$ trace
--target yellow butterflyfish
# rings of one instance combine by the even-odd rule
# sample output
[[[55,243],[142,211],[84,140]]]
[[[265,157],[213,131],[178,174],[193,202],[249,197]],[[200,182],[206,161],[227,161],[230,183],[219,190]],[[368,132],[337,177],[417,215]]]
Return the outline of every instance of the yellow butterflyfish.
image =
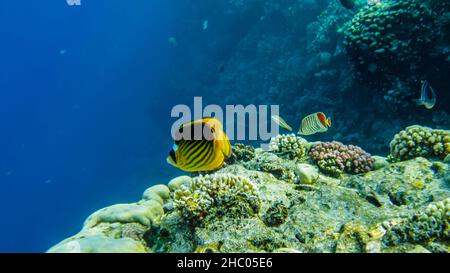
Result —
[[[187,123],[181,126],[177,132],[176,139],[167,159],[168,163],[182,170],[189,172],[212,171],[221,168],[227,158],[231,156],[232,148],[229,140],[220,121],[215,118],[206,118]],[[196,135],[199,131],[200,135]]]

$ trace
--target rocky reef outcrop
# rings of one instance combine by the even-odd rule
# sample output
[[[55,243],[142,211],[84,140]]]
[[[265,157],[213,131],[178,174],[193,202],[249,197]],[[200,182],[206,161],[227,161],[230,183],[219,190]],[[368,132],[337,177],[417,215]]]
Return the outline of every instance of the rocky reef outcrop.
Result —
[[[135,203],[114,205],[97,211],[87,218],[81,231],[51,248],[49,252],[289,252],[364,252],[368,253],[417,252],[449,252],[450,166],[442,157],[429,153],[408,153],[394,161],[378,156],[371,156],[359,148],[338,143],[311,143],[290,134],[276,138],[277,147],[269,150],[251,149],[244,145],[236,145],[239,156],[220,170],[207,174],[177,177],[164,184],[152,186],[144,192],[141,200]],[[331,153],[334,148],[342,153],[334,153],[336,159],[347,154],[365,164],[362,171],[342,171],[338,176],[332,175],[315,159],[321,148]],[[438,133],[431,129],[422,129],[417,132],[408,128],[393,139],[394,147],[405,141],[410,134],[430,134],[429,138]],[[286,151],[302,149],[301,153],[281,153],[279,149]],[[340,162],[333,161],[338,167]]]
[[[445,39],[443,35],[447,35],[449,5],[444,3],[439,4],[435,1],[410,0],[412,1],[381,1],[377,4],[364,6],[359,11],[347,25],[345,29],[345,46],[353,64],[356,79],[364,85],[386,92],[384,98],[389,102],[404,107],[410,106],[412,98],[417,95],[421,79],[434,79],[438,70],[443,69],[448,71],[448,54],[440,49]],[[442,82],[445,73],[439,76]]]

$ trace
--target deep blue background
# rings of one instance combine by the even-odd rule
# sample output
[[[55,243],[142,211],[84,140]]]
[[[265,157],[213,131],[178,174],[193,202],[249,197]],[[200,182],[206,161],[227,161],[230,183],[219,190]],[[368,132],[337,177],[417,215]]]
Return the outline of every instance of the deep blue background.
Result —
[[[82,0],[82,7],[71,7],[62,1],[0,1],[0,206],[2,210],[0,224],[0,252],[42,252],[61,240],[78,232],[85,218],[96,209],[115,203],[137,201],[146,187],[165,182],[177,172],[164,161],[171,146],[170,133],[170,110],[173,105],[182,102],[182,96],[172,94],[165,86],[176,61],[171,60],[171,47],[167,40],[174,31],[173,5],[176,1],[153,0],[149,1],[97,0]]]

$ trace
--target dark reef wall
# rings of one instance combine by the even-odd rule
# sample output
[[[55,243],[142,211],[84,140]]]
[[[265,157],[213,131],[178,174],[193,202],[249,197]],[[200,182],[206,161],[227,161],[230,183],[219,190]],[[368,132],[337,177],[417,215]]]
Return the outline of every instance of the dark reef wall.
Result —
[[[389,141],[396,132],[411,124],[419,124],[436,128],[450,128],[450,97],[449,92],[450,82],[447,78],[450,74],[450,2],[433,0],[394,1],[378,0],[369,5],[364,1],[358,1],[354,10],[345,9],[339,1],[313,0],[257,0],[253,1],[233,0],[201,1],[183,0],[178,2],[179,29],[174,34],[179,44],[172,49],[176,62],[172,66],[184,68],[175,73],[169,87],[181,93],[187,90],[203,96],[206,102],[222,104],[279,104],[282,116],[295,128],[303,116],[315,111],[323,111],[333,118],[333,126],[327,134],[312,136],[310,140],[335,140],[358,145],[372,153],[387,154]],[[437,94],[437,105],[431,110],[412,105],[411,100],[420,96],[420,80],[428,80]],[[209,23],[208,28],[203,31],[202,24],[207,19]]]

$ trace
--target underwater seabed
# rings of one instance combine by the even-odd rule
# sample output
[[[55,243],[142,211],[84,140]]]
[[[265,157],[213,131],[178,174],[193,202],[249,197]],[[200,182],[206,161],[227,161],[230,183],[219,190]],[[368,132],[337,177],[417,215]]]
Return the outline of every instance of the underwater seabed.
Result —
[[[240,144],[233,145],[233,155],[223,168],[213,173],[201,175],[176,177],[166,184],[152,186],[144,192],[141,200],[132,204],[118,204],[99,210],[86,219],[82,231],[51,248],[48,252],[279,252],[297,253],[314,252],[364,252],[368,253],[423,252],[449,252],[450,225],[450,131],[438,130],[417,126],[411,126],[398,133],[390,144],[391,154],[387,157],[371,156],[358,147],[335,142],[320,142],[310,143],[296,135],[280,135],[272,140],[268,151]]]

